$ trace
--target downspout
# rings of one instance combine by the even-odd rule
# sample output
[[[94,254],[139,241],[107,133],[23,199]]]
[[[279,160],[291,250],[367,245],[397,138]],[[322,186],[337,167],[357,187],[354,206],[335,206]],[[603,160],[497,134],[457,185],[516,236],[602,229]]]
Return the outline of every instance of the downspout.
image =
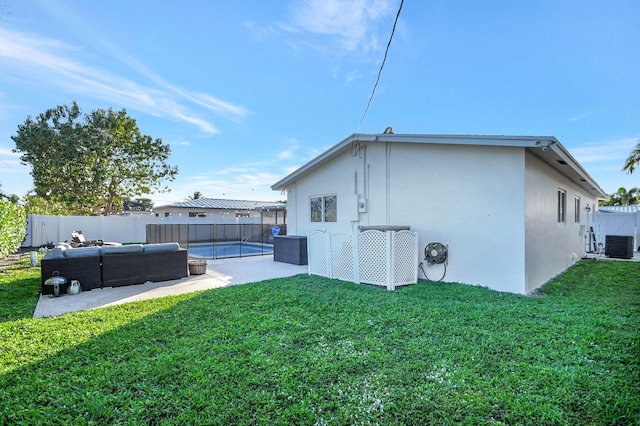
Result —
[[[293,194],[295,210],[295,224],[296,229],[295,231],[297,235],[298,222],[299,220],[299,214],[298,212],[299,208],[297,200],[297,182],[293,182]],[[287,231],[287,235],[291,235],[288,230]]]
[[[386,183],[385,181],[386,189],[385,187],[386,195],[386,213],[385,224],[390,226],[390,214],[391,210],[390,197],[390,159],[391,151],[389,143],[385,143],[386,157]]]

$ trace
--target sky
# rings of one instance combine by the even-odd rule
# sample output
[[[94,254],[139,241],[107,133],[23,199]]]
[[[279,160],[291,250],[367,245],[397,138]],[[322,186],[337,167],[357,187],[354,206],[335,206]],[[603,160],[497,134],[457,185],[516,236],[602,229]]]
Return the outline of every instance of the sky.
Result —
[[[621,167],[640,139],[640,1],[538,0],[405,0],[370,108],[364,114],[380,69],[401,0],[207,0],[111,0],[0,0],[0,183],[3,193],[23,196],[33,187],[29,166],[21,165],[12,137],[28,116],[35,117],[48,109],[77,102],[85,114],[97,109],[127,110],[143,134],[161,139],[172,148],[168,163],[180,168],[176,180],[166,183],[172,191],[147,195],[157,206],[183,201],[198,191],[205,197],[269,201],[286,200],[286,195],[270,189],[271,185],[354,132],[381,133],[389,125],[397,133],[555,136],[607,193],[640,186],[640,170],[629,176]]]

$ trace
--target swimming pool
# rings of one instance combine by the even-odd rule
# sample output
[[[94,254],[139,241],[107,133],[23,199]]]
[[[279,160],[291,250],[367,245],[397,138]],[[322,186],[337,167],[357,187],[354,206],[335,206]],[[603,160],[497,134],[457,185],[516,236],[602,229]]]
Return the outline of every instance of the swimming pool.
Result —
[[[211,259],[222,258],[250,256],[273,254],[273,245],[269,244],[253,243],[235,241],[233,242],[224,242],[192,243],[188,244],[188,253],[190,257],[197,258],[207,258]]]

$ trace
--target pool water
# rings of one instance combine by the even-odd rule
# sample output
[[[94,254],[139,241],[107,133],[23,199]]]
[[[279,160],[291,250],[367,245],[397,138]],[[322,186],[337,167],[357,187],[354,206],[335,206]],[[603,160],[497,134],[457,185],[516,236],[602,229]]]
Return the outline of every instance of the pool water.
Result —
[[[188,245],[188,255],[195,258],[208,258],[212,259],[219,258],[236,257],[262,255],[267,254],[273,254],[273,245],[256,243],[250,243],[235,241],[236,242],[213,243],[192,243]]]

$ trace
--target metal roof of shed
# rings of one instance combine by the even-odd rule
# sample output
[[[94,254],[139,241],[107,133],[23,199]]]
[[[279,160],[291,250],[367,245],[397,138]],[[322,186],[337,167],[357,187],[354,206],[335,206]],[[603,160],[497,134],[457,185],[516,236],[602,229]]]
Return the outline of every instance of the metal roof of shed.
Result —
[[[286,208],[286,204],[269,201],[230,200],[228,199],[206,198],[200,198],[181,202],[177,202],[173,204],[157,207],[161,208],[211,209],[234,210],[250,210],[270,208],[271,209],[282,209]]]
[[[640,212],[640,205],[629,205],[627,206],[600,206],[598,207],[598,211],[602,212],[621,213],[633,213]]]

